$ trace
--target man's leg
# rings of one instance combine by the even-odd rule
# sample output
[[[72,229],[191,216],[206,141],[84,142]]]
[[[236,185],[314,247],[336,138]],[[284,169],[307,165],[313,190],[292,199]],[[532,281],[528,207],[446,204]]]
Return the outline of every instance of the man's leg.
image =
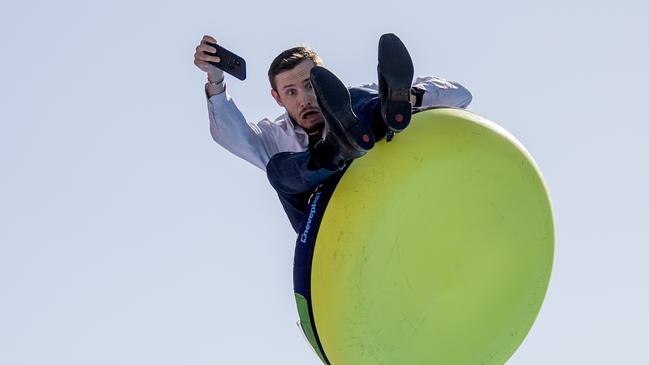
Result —
[[[267,166],[267,174],[269,181],[277,193],[281,203],[295,231],[299,230],[304,213],[308,204],[308,200],[314,189],[334,175],[341,172],[334,167],[326,168],[315,168],[312,159],[314,151],[310,149],[300,153],[289,152],[279,153],[272,157]],[[387,127],[381,114],[381,102],[377,91],[367,88],[350,88],[351,108],[360,122],[369,127],[377,140],[386,136]],[[324,153],[335,152],[324,149]],[[316,153],[323,153],[322,149]]]
[[[310,80],[320,108],[324,121],[323,139],[314,146],[314,151],[318,152],[319,147],[325,147],[329,151],[338,151],[331,156],[335,161],[339,168],[343,168],[346,162],[360,157],[374,146],[374,136],[368,125],[361,123],[353,112],[351,96],[348,89],[344,84],[335,74],[323,67],[315,66],[310,70]]]
[[[349,88],[352,102],[352,109],[360,121],[371,126],[376,141],[380,140],[386,136],[387,130],[386,124],[383,120],[381,113],[381,102],[378,92],[374,89],[358,87]],[[413,96],[411,101],[412,115],[420,111],[416,108],[421,104],[420,100],[421,96],[417,97],[416,95],[422,95],[424,91],[418,88],[412,87],[411,92]]]
[[[303,152],[285,152],[274,155],[270,160],[266,168],[269,181],[277,193],[281,203],[295,231],[298,232],[305,211],[308,204],[308,200],[313,191],[317,187],[335,174],[340,173],[338,170],[329,170],[324,168],[314,169],[310,166],[311,154],[311,150]]]
[[[299,230],[303,216],[308,204],[308,200],[313,191],[328,179],[336,174],[341,172],[335,169],[315,168],[312,163],[312,151],[308,150],[304,152],[285,152],[274,155],[267,165],[267,175],[270,183],[276,191],[283,207],[295,231]],[[350,88],[351,106],[359,121],[369,126],[378,140],[385,137],[387,129],[381,115],[380,102],[377,91],[367,88]]]
[[[360,87],[349,88],[352,104],[352,109],[362,123],[369,125],[377,141],[385,137],[387,129],[381,115],[381,110],[380,99],[377,91],[373,89]]]
[[[281,203],[295,231],[299,230],[303,216],[308,204],[309,197],[316,188],[332,176],[341,172],[334,166],[328,168],[319,168],[313,165],[313,153],[336,153],[336,150],[328,151],[321,148],[315,152],[310,149],[304,152],[285,152],[274,155],[266,166],[268,180],[277,193]],[[350,92],[352,109],[357,115],[360,122],[370,126],[377,138],[385,135],[386,128],[381,118],[378,94],[375,90],[364,88],[351,88]]]
[[[389,130],[387,138],[389,142],[393,134],[403,131],[409,124],[411,117],[412,110],[411,95],[411,84],[414,74],[414,68],[412,60],[406,47],[398,37],[391,33],[382,35],[379,41],[378,52],[378,60],[377,71],[379,90],[379,94],[381,102],[381,114]]]

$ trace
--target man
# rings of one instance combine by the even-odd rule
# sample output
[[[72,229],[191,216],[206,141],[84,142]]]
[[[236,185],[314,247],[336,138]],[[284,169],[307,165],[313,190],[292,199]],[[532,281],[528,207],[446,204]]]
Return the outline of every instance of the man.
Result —
[[[411,58],[402,42],[394,34],[385,34],[380,39],[377,71],[379,83],[349,89],[332,73],[323,67],[323,62],[314,51],[306,47],[296,47],[282,52],[271,64],[268,73],[272,97],[287,112],[274,120],[264,119],[256,123],[248,123],[226,90],[223,72],[210,63],[220,61],[215,48],[208,44],[218,42],[213,37],[205,35],[196,49],[194,64],[207,74],[208,82],[205,89],[207,98],[211,133],[214,140],[232,153],[266,171],[271,184],[275,189],[294,229],[298,231],[310,196],[313,190],[328,179],[339,174],[354,159],[362,156],[383,136],[389,141],[394,135],[407,127],[412,113],[424,108],[443,106],[466,108],[472,99],[470,92],[460,84],[435,77],[419,77],[411,85],[414,71]]]

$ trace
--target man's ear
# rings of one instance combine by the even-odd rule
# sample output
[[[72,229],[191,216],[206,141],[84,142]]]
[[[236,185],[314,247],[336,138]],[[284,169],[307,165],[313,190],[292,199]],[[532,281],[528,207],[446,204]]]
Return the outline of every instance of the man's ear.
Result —
[[[285,107],[283,103],[280,98],[279,94],[273,89],[272,88],[271,93],[272,96],[280,107]]]

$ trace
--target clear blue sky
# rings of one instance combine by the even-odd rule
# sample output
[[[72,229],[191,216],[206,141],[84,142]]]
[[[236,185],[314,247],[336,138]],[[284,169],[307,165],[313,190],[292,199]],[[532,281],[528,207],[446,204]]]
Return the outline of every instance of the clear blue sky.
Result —
[[[470,109],[504,126],[528,148],[544,173],[554,202],[557,243],[554,273],[544,307],[528,337],[508,364],[634,364],[646,362],[649,297],[647,290],[649,174],[649,121],[646,114],[649,55],[647,5],[641,1],[569,1],[409,2],[341,1],[311,2],[119,1],[107,2],[61,1],[1,2],[0,9],[0,364],[40,364],[319,364],[294,327],[297,316],[291,288],[294,235],[263,172],[228,153],[210,139],[203,87],[205,76],[192,64],[194,48],[205,33],[248,59],[248,81],[228,80],[228,89],[250,121],[281,114],[271,98],[266,78],[267,65],[279,51],[305,42],[315,48],[331,69],[350,85],[375,81],[376,42],[381,33],[396,32],[410,48],[418,75],[437,75],[461,82],[475,95]]]

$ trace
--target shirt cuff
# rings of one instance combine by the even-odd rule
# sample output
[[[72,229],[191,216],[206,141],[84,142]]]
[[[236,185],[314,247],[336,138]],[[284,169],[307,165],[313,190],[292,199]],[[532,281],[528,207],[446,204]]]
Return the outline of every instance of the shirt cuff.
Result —
[[[217,84],[220,86],[215,86],[216,90],[215,89],[216,93],[213,96],[224,94],[226,87],[225,81],[221,82],[223,83]],[[206,83],[204,87],[205,94],[207,99],[211,98],[208,95],[208,90],[207,90],[210,83]]]

